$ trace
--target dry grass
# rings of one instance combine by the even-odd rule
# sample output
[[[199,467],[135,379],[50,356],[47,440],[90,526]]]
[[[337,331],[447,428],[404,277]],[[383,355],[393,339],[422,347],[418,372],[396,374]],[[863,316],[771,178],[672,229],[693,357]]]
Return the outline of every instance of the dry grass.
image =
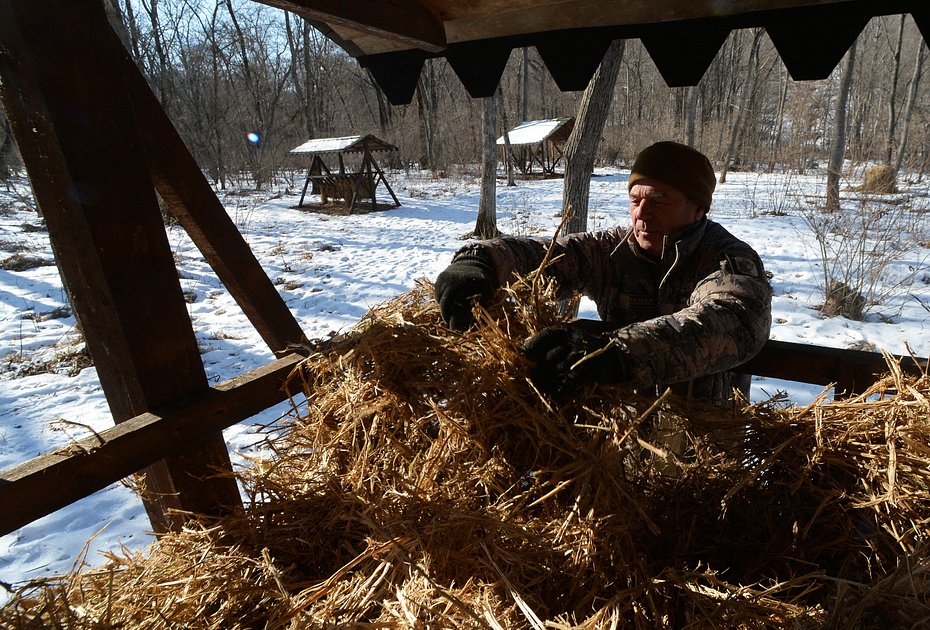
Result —
[[[253,500],[243,515],[215,521],[193,520],[188,530],[165,536],[143,554],[113,553],[106,565],[27,588],[0,612],[3,627],[116,628],[692,628],[921,627],[930,616],[927,543],[930,508],[930,380],[908,378],[894,367],[863,396],[787,409],[777,401],[730,411],[699,408],[667,395],[659,400],[625,388],[595,389],[558,407],[531,389],[518,345],[529,333],[556,320],[552,302],[521,285],[480,316],[480,325],[461,335],[443,328],[427,284],[371,311],[350,334],[308,357],[291,379],[309,397],[306,410],[284,431],[268,437],[276,457],[256,462],[241,476]],[[686,447],[678,457],[664,448],[663,425],[685,430]]]
[[[882,164],[870,166],[866,171],[864,181],[861,187],[862,192],[877,194],[892,194],[897,191],[895,170],[889,165]]]

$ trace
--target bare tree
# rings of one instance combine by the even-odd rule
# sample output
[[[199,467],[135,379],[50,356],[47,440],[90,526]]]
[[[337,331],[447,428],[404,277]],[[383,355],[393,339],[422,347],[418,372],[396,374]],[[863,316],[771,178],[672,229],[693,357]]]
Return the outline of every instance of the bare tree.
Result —
[[[420,162],[422,168],[429,168],[435,177],[439,170],[436,157],[437,149],[436,145],[438,88],[434,63],[431,59],[425,63],[417,84],[416,93],[417,107],[420,123],[421,155]]]
[[[498,110],[501,118],[501,126],[504,142],[503,146],[504,154],[504,161],[507,179],[507,186],[511,187],[516,185],[514,174],[514,163],[509,136],[508,120],[502,91],[499,85],[496,93]]]
[[[884,163],[890,165],[894,154],[896,123],[896,95],[898,84],[900,71],[901,55],[905,25],[905,20],[906,16],[903,13],[900,17],[896,42],[893,52],[891,86],[888,92],[888,109],[887,132],[885,144],[885,148]]]
[[[2,136],[2,140],[0,140],[0,182],[8,182],[11,176],[13,169],[13,157],[15,153],[15,146],[10,128],[9,123],[4,112],[0,109],[0,136]],[[3,87],[0,83],[0,94],[2,94]]]
[[[593,171],[596,152],[611,103],[626,41],[614,39],[584,92],[576,119],[575,126],[563,150],[566,161],[563,194],[563,212],[571,210],[572,214],[564,228],[565,233],[582,232],[587,229],[588,205],[591,175]]]
[[[316,134],[315,115],[308,94],[308,89],[312,89],[311,82],[312,70],[307,42],[310,25],[304,20],[296,17],[298,34],[293,33],[289,11],[284,11],[285,23],[285,30],[291,59],[290,70],[293,87],[306,132],[307,138],[314,138]]]
[[[776,163],[781,159],[781,149],[782,145],[781,140],[784,127],[785,112],[788,95],[788,90],[790,82],[790,77],[786,69],[782,74],[781,85],[775,116],[775,125],[770,141],[769,150],[769,157],[767,171],[770,172],[774,170]]]
[[[747,67],[746,78],[741,91],[740,101],[732,124],[729,142],[724,155],[719,175],[719,183],[725,183],[727,174],[731,165],[735,151],[737,142],[745,115],[751,104],[754,91],[754,81],[761,38],[764,29],[758,28],[754,32]]]
[[[124,21],[126,26],[129,43],[129,50],[135,62],[141,66],[142,62],[142,53],[140,47],[140,40],[141,36],[134,12],[133,4],[133,0],[124,0],[124,6],[125,8],[124,13],[121,17]]]
[[[827,172],[826,195],[825,209],[829,212],[834,212],[840,209],[839,194],[839,185],[845,152],[847,108],[851,83],[855,66],[856,48],[855,40],[846,55],[846,62],[840,82],[839,91],[836,98],[834,113],[833,137]]]
[[[163,107],[167,110],[171,110],[171,100],[175,92],[172,79],[173,72],[167,50],[168,45],[165,40],[166,33],[170,33],[170,28],[163,25],[159,8],[159,0],[141,0],[141,4],[150,21],[151,27],[151,47],[155,55],[152,66],[152,72],[150,76],[154,81],[158,97]]]
[[[689,96],[686,117],[686,126],[685,143],[690,146],[694,146],[695,142],[695,127],[697,115],[697,107],[700,94],[699,87],[695,85],[689,88]]]
[[[917,98],[918,87],[922,72],[926,45],[918,38],[913,74],[912,74],[908,96],[903,114],[902,131],[894,166],[894,172],[896,173],[900,171],[907,144],[909,132],[913,115],[914,105]]]
[[[386,134],[392,125],[392,114],[393,110],[384,93],[376,84],[369,70],[368,76],[377,100],[378,118],[378,126],[381,133]]]
[[[521,122],[528,120],[529,106],[529,70],[530,66],[529,57],[529,51],[527,47],[522,47],[522,54],[521,77],[520,104],[519,112]]]
[[[249,140],[240,144],[244,149],[243,155],[248,166],[257,189],[264,188],[270,180],[277,160],[274,144],[279,140],[271,132],[276,129],[276,119],[280,102],[289,73],[285,63],[284,51],[278,47],[279,40],[273,43],[267,42],[264,33],[271,25],[264,21],[258,10],[246,14],[251,20],[247,34],[232,6],[232,0],[224,0],[233,30],[233,43],[239,55],[239,66],[230,67],[230,72],[241,73],[244,90],[242,91],[241,134]]]
[[[481,189],[478,213],[474,236],[483,239],[492,238],[499,235],[496,219],[496,176],[497,170],[496,131],[496,98],[492,96],[483,99],[482,118],[483,153],[482,166]]]

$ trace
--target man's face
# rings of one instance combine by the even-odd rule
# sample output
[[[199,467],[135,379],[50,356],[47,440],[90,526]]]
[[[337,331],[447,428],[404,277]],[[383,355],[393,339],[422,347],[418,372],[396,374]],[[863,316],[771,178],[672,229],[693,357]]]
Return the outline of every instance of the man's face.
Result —
[[[641,179],[636,182],[630,190],[630,209],[634,235],[638,244],[647,255],[654,258],[661,258],[664,238],[699,221],[705,213],[705,209],[689,199],[677,189],[661,181],[652,179]]]

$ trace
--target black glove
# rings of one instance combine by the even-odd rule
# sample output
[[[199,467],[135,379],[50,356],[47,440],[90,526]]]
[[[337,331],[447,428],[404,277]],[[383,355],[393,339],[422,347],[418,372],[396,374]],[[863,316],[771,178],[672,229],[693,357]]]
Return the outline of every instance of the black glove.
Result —
[[[578,326],[551,327],[543,330],[529,338],[523,345],[523,354],[535,364],[530,370],[530,377],[537,389],[558,398],[564,398],[583,386],[592,383],[618,383],[631,380],[631,367],[627,355],[606,336],[587,332],[584,325],[579,322]]]
[[[439,305],[443,319],[449,327],[455,330],[466,330],[473,322],[472,309],[475,303],[486,301],[499,286],[496,272],[490,264],[476,257],[465,255],[457,258],[438,276],[434,284],[435,298]]]

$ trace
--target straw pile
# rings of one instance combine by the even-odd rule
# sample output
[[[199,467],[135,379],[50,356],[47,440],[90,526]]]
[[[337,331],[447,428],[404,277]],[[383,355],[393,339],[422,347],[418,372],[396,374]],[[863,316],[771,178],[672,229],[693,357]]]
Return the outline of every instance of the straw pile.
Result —
[[[253,500],[243,514],[219,520],[195,519],[186,531],[164,536],[144,554],[112,553],[107,564],[26,589],[0,612],[3,627],[117,628],[610,628],[921,627],[929,617],[927,543],[930,508],[930,380],[905,377],[895,366],[866,394],[851,400],[788,408],[776,401],[735,410],[701,409],[671,397],[644,396],[628,388],[595,388],[559,406],[533,391],[518,346],[527,335],[556,320],[554,304],[524,284],[480,314],[480,325],[461,335],[443,328],[427,284],[371,311],[351,333],[312,353],[292,377],[292,385],[307,393],[308,404],[287,427],[268,436],[276,457],[256,462],[240,476]],[[668,431],[686,442],[678,456],[667,449]]]

